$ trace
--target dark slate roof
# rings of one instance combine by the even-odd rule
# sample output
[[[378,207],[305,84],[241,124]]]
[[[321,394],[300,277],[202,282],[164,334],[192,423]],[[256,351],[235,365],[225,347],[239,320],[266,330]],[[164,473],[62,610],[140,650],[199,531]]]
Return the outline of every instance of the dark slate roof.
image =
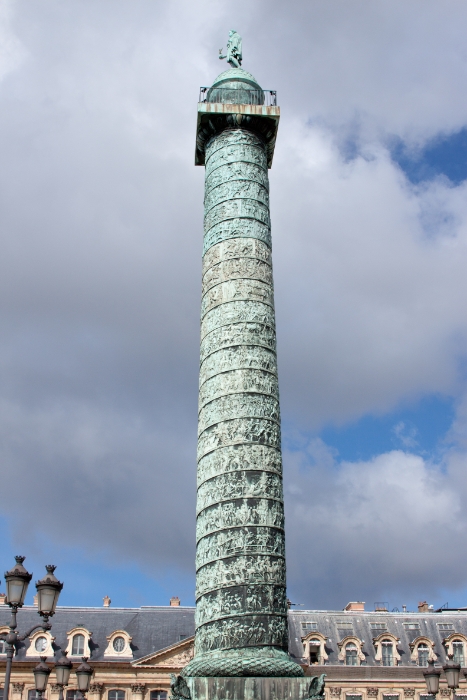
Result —
[[[304,652],[301,638],[311,631],[302,627],[302,623],[316,623],[317,630],[327,638],[326,649],[328,656],[327,664],[339,664],[337,657],[339,653],[338,642],[347,636],[353,635],[364,641],[363,652],[366,657],[366,664],[370,666],[378,665],[374,658],[373,638],[379,636],[384,630],[371,629],[371,623],[384,624],[388,633],[400,639],[398,650],[401,657],[400,665],[412,666],[410,643],[419,636],[426,636],[435,643],[435,651],[443,664],[447,655],[442,641],[454,632],[467,636],[467,610],[418,613],[375,612],[369,611],[362,612],[314,611],[293,611],[289,617],[289,650],[293,656],[300,658]],[[338,625],[344,621],[351,624],[352,629],[344,629]],[[404,623],[419,624],[419,629],[408,629]],[[439,625],[453,625],[451,630],[440,630]]]
[[[421,613],[357,612],[303,610],[289,612],[289,623],[290,653],[299,660],[303,655],[302,637],[310,631],[302,627],[302,623],[316,623],[316,630],[326,637],[327,664],[334,665],[339,664],[337,657],[339,652],[338,642],[346,636],[354,635],[364,641],[363,649],[367,666],[375,666],[373,640],[384,630],[373,630],[370,623],[384,623],[388,632],[401,639],[398,648],[401,659],[400,665],[411,666],[409,645],[416,637],[426,636],[435,642],[435,649],[442,663],[445,659],[445,650],[442,640],[454,632],[467,636],[467,610]],[[92,632],[92,660],[100,661],[107,646],[107,637],[116,630],[126,630],[132,638],[133,660],[138,659],[177,643],[183,638],[194,634],[194,607],[161,607],[133,608],[97,608],[59,607],[51,621],[56,650],[67,647],[67,632],[76,627],[81,626]],[[40,621],[36,607],[26,606],[18,612],[18,631],[22,633]],[[0,626],[8,625],[10,616],[9,607],[0,605]],[[17,660],[24,660],[29,638],[18,649]],[[419,624],[419,630],[408,630],[404,623]],[[338,625],[343,621],[351,624],[351,629],[344,629]],[[439,624],[452,626],[451,630],[441,630]]]
[[[192,636],[194,632],[194,607],[160,607],[122,608],[98,608],[58,607],[55,616],[51,618],[52,626],[51,633],[55,638],[56,651],[67,647],[67,632],[76,627],[82,626],[92,633],[91,658],[95,661],[103,660],[103,655],[108,643],[106,638],[115,630],[125,630],[132,638],[133,658],[137,659],[179,642],[182,636]],[[18,613],[18,632],[22,633],[41,621],[35,607],[24,606]],[[7,625],[10,617],[8,606],[0,606],[0,625]],[[16,660],[24,660],[27,647],[30,642],[27,638],[18,650]]]

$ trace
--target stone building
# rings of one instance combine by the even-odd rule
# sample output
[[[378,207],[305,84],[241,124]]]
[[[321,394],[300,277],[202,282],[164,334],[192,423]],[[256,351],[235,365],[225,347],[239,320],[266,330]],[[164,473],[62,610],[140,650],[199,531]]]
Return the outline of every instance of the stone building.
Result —
[[[289,610],[289,649],[294,659],[301,664],[307,677],[326,673],[326,700],[428,700],[422,670],[432,658],[442,665],[450,654],[465,668],[467,651],[467,609],[445,609],[434,611],[422,603],[417,612],[388,612],[381,606],[375,610],[364,610],[364,603],[349,603],[343,611]],[[35,696],[32,670],[41,656],[47,656],[51,666],[62,650],[67,650],[69,658],[78,664],[82,656],[89,656],[94,673],[89,700],[166,700],[169,688],[171,672],[177,674],[193,656],[194,608],[180,606],[178,599],[172,599],[170,606],[131,608],[82,608],[60,607],[53,619],[51,632],[36,630],[19,647],[13,662],[11,700],[33,700]],[[18,614],[20,632],[38,623],[37,608],[25,606]],[[58,692],[52,672],[46,696],[47,700],[58,700]],[[5,631],[9,618],[8,606],[0,606],[0,631]],[[462,674],[457,697],[467,700],[467,682]],[[76,700],[75,678],[72,674],[66,700]],[[0,646],[0,684],[5,666],[4,647]],[[439,696],[448,698],[450,694],[442,675]]]

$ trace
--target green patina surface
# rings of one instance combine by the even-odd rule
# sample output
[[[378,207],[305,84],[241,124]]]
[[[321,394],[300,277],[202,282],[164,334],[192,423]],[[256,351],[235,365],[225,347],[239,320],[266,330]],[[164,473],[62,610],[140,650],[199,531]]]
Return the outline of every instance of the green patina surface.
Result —
[[[264,137],[246,124],[239,128],[231,121],[220,122],[204,147],[205,177],[205,205],[199,406],[198,461],[195,657],[183,671],[183,676],[301,676],[304,672],[287,656],[288,640],[284,522],[279,398],[276,354],[275,321],[272,269],[267,149]],[[252,75],[237,67],[219,76],[214,85],[225,82],[256,83]]]

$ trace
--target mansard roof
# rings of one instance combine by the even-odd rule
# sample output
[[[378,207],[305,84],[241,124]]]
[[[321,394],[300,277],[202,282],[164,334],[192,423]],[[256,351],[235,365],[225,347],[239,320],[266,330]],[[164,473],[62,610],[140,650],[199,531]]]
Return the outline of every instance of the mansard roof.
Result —
[[[67,648],[67,633],[74,628],[83,627],[92,633],[90,644],[92,661],[112,661],[104,658],[104,652],[108,645],[107,637],[117,630],[125,630],[132,638],[133,661],[139,659],[177,643],[182,639],[194,635],[194,607],[161,606],[159,607],[124,608],[97,608],[59,607],[51,620],[52,626],[51,633],[55,639],[54,646],[56,650]],[[22,633],[41,621],[36,607],[24,606],[18,613],[18,631]],[[0,626],[8,625],[10,614],[8,606],[0,606]],[[25,660],[26,649],[29,645],[28,637],[19,648],[15,660]],[[121,659],[115,659],[115,663],[121,663]]]
[[[384,624],[388,634],[399,639],[398,648],[401,666],[412,666],[410,644],[420,637],[426,637],[434,642],[434,650],[442,664],[445,660],[446,650],[442,642],[454,633],[462,635],[467,639],[467,610],[418,613],[402,613],[359,611],[346,612],[340,611],[305,610],[289,612],[289,647],[291,654],[299,660],[304,654],[302,640],[314,630],[326,638],[327,665],[338,665],[339,642],[346,637],[355,636],[364,642],[362,649],[366,659],[365,666],[376,666],[373,639],[380,636],[384,629],[371,627]],[[92,660],[113,663],[123,663],[120,659],[104,659],[104,652],[108,644],[107,637],[117,630],[125,630],[132,638],[133,663],[178,643],[194,634],[194,607],[170,606],[149,607],[137,608],[97,608],[59,607],[51,622],[55,650],[66,649],[68,640],[67,635],[73,628],[83,627],[92,633],[90,646]],[[40,622],[36,607],[26,606],[18,612],[18,629],[21,633]],[[10,616],[9,606],[0,606],[0,626],[8,625]],[[26,651],[30,644],[27,638],[20,646],[15,661],[26,660]]]

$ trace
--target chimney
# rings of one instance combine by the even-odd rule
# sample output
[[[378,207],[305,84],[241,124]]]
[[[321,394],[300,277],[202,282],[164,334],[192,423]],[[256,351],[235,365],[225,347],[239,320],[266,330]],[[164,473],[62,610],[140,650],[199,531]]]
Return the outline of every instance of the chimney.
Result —
[[[365,602],[350,602],[345,606],[344,611],[360,611],[360,612],[365,610]]]
[[[0,593],[0,605],[6,605],[6,594],[4,593]]]
[[[407,612],[407,607],[406,605],[402,605],[402,612],[405,613]]]
[[[106,607],[110,607],[111,601],[110,597],[106,595],[103,599],[103,606]]]
[[[38,594],[34,595],[33,600],[33,605],[36,607],[38,607],[38,595],[36,595]]]
[[[175,596],[170,599],[170,605],[171,607],[175,607],[180,606],[180,601],[179,597]]]
[[[427,602],[425,601],[418,603],[418,612],[424,613],[429,612],[429,607]]]

